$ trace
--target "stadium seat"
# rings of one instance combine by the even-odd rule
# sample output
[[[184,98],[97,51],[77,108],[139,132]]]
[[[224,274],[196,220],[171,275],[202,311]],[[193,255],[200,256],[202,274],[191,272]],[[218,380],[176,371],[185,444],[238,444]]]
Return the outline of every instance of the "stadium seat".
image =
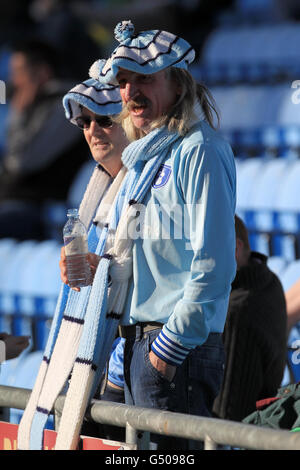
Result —
[[[6,45],[1,45],[0,52],[0,80],[7,81],[9,78],[9,65],[11,56],[11,52],[8,46]]]
[[[289,126],[296,125],[300,126],[300,118],[299,105],[295,104],[292,99],[293,91],[290,83],[288,88],[287,85],[281,101],[277,121],[280,126]]]
[[[4,300],[4,291],[2,287],[1,289],[3,279],[5,276],[6,270],[9,265],[10,259],[14,253],[14,248],[16,244],[16,241],[12,239],[0,239],[0,262],[1,266],[0,275],[0,332],[4,332],[11,333],[11,317],[6,312],[3,304]]]
[[[284,271],[287,266],[287,262],[285,258],[277,256],[270,256],[267,261],[267,264],[271,271],[275,273],[279,278],[280,279]]]
[[[201,64],[206,70],[213,69],[219,69],[218,81],[227,80],[230,76],[232,79],[231,71],[233,68],[236,81],[262,82],[283,76],[288,77],[298,77],[299,65],[297,45],[300,39],[300,34],[298,25],[291,22],[286,23],[249,25],[243,25],[235,28],[221,27],[214,30],[208,37],[203,47]]]
[[[280,279],[282,283],[284,291],[286,291],[295,283],[298,278],[300,278],[300,259],[289,262],[288,262],[286,267],[283,271],[280,276]]]
[[[266,161],[265,161],[258,176],[257,177],[255,185],[255,190],[252,194],[252,198],[249,204],[254,213],[253,216],[253,228],[263,231],[272,231],[274,228],[273,212],[274,208],[274,201],[280,189],[281,184],[285,177],[285,174],[289,171],[290,165],[285,159],[271,159]]]
[[[20,284],[20,279],[22,275],[22,270],[33,256],[34,250],[38,242],[30,240],[18,243],[14,246],[10,256],[5,265],[1,266],[0,279],[1,314],[11,319],[11,328],[9,332],[16,335],[20,334],[31,335],[31,324],[27,321],[23,321],[19,307],[18,291]]]
[[[291,100],[292,93],[290,82],[277,84],[253,86],[244,84],[233,86],[215,86],[210,89],[219,109],[221,118],[220,129],[222,133],[231,136],[229,140],[234,149],[237,156],[262,156],[272,154],[279,156],[289,156],[290,148],[299,150],[300,131],[298,107]],[[292,113],[288,110],[292,106]]]
[[[92,173],[95,167],[95,162],[96,161],[92,160],[87,162],[81,167],[76,176],[69,190],[67,201],[68,207],[73,208],[78,208]]]
[[[34,351],[24,356],[22,355],[15,359],[3,363],[0,378],[1,385],[5,385],[27,389],[31,390],[33,388],[43,357],[43,351]],[[20,421],[23,414],[23,410],[12,408],[10,410],[10,417],[9,421],[12,423],[18,424]],[[53,417],[49,417],[46,427],[48,429],[53,429]]]
[[[63,201],[59,201],[49,200],[43,204],[42,215],[44,225],[45,237],[51,239],[62,242],[62,235],[63,227],[66,222],[67,218],[66,214],[67,212],[67,204]]]
[[[43,208],[43,219],[47,236],[47,237],[55,240],[62,243],[62,233],[63,227],[67,220],[66,212],[68,208],[78,208],[92,172],[95,167],[95,160],[89,160],[81,166],[71,184],[66,201],[65,202],[49,201],[45,202]]]
[[[275,227],[279,234],[274,239],[274,254],[284,256],[290,261],[296,259],[299,255],[299,242],[300,220],[300,205],[299,192],[300,170],[300,161],[290,162],[288,170],[282,177],[280,187],[274,200],[274,211]]]
[[[34,349],[44,349],[49,330],[49,325],[54,312],[60,287],[60,275],[59,264],[61,244],[53,240],[48,240],[43,242],[38,243],[30,260],[23,268],[20,278],[20,285],[17,293],[20,313],[21,317],[31,319],[33,333]]]
[[[274,216],[274,202],[278,194],[283,179],[288,172],[290,167],[290,163],[284,159],[270,159],[265,160],[260,172],[257,176],[255,184],[255,190],[251,193],[251,198],[248,203],[248,208],[246,214],[246,218],[248,222],[248,230],[252,233],[253,243],[253,248],[257,251],[264,253],[269,256],[273,255],[273,247],[272,238],[273,232],[276,227],[276,222]]]
[[[236,210],[237,214],[242,218],[248,228],[251,224],[251,220],[247,220],[248,212],[250,204],[253,198],[253,194],[256,189],[256,183],[258,176],[262,170],[264,163],[263,159],[254,158],[252,159],[246,159],[242,162],[238,164],[237,169],[237,206]]]

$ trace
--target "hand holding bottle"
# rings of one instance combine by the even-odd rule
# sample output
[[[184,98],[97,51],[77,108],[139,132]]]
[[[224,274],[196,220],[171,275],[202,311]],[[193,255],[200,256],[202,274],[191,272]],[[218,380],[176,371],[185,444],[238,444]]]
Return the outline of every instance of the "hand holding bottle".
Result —
[[[65,248],[64,245],[61,249],[61,257],[59,262],[61,279],[65,284],[69,285],[67,270],[66,256],[65,252]],[[91,283],[92,283],[97,267],[101,258],[100,256],[89,252],[86,256],[87,261],[90,267],[91,275]],[[72,287],[72,289],[78,292],[80,291],[80,287]]]

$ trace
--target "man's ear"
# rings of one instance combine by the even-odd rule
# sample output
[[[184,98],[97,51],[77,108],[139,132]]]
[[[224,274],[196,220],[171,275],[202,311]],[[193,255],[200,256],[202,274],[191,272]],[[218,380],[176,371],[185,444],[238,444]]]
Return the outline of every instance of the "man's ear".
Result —
[[[177,95],[180,96],[181,96],[182,92],[182,85],[179,83],[177,83],[176,92]]]

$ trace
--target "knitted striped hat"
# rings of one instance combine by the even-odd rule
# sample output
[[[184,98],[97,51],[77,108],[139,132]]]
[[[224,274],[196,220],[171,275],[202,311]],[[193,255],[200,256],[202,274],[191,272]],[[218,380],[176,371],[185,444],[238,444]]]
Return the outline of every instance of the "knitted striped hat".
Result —
[[[66,118],[75,125],[75,118],[81,115],[80,104],[96,114],[101,115],[112,115],[119,114],[122,109],[122,101],[120,95],[118,86],[110,84],[102,84],[97,80],[91,78],[72,88],[63,98],[63,104],[65,111]]]
[[[130,20],[118,23],[114,31],[115,37],[120,43],[106,62],[102,60],[94,63],[90,70],[90,76],[98,80],[103,83],[117,83],[116,78],[119,68],[123,68],[132,71],[143,74],[152,74],[171,66],[186,69],[195,57],[195,52],[191,45],[183,39],[169,32],[158,30],[143,31],[136,35],[134,33],[134,27]]]

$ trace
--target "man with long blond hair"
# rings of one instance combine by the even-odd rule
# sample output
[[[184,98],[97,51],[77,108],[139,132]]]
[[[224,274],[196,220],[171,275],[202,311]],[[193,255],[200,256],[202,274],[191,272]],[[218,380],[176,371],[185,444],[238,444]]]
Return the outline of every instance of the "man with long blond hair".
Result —
[[[90,74],[102,83],[119,84],[124,109],[119,117],[131,143],[123,153],[122,160],[129,173],[128,184],[147,185],[142,200],[131,198],[128,202],[132,212],[136,208],[134,229],[127,233],[133,239],[132,252],[133,273],[121,321],[121,335],[126,338],[124,357],[125,391],[126,403],[142,407],[155,408],[210,417],[212,404],[222,381],[224,354],[221,336],[225,322],[231,283],[236,273],[234,216],[236,199],[236,180],[234,158],[229,144],[223,140],[214,128],[214,102],[203,84],[198,86],[187,69],[195,55],[193,48],[185,40],[165,31],[145,31],[135,35],[131,21],[124,21],[116,26],[115,35],[120,43],[107,61],[98,61],[91,67]],[[152,449],[197,448],[196,444],[172,437],[151,436]]]

